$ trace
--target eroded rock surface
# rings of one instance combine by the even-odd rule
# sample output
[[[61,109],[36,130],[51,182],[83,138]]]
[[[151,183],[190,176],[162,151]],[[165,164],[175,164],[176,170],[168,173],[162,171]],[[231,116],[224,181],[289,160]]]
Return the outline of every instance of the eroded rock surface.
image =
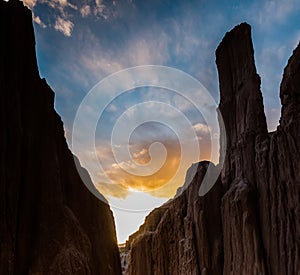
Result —
[[[280,89],[280,96],[282,104],[282,116],[276,132],[268,133],[260,87],[260,78],[256,72],[250,26],[244,22],[225,35],[216,52],[216,62],[218,68],[221,98],[219,108],[225,124],[227,135],[227,142],[225,162],[220,178],[210,192],[203,198],[198,197],[198,189],[205,172],[207,163],[200,163],[197,174],[189,187],[180,195],[160,208],[153,211],[147,218],[144,225],[130,238],[127,244],[130,261],[128,274],[280,274],[299,274],[300,264],[300,135],[300,45],[296,48],[285,69]]]
[[[181,195],[161,207],[154,210],[146,219],[145,223],[140,227],[139,231],[130,237],[126,249],[130,251],[128,259],[130,260],[129,267],[127,274],[202,274],[201,272],[207,272],[205,274],[221,274],[222,258],[222,243],[221,220],[220,208],[221,198],[223,194],[223,188],[220,181],[217,182],[210,193],[203,197],[198,196],[199,187],[208,166],[209,162],[203,162],[196,164],[197,172],[189,187],[183,191]]]
[[[121,274],[121,270],[113,217],[108,205],[99,201],[87,189],[82,182],[76,169],[73,156],[69,150],[64,135],[63,123],[54,109],[54,93],[44,80],[40,79],[36,62],[34,33],[32,25],[32,13],[18,1],[12,1],[8,2],[0,1],[0,31],[1,36],[0,53],[0,206],[0,274],[56,274]],[[87,172],[83,171],[89,179]]]

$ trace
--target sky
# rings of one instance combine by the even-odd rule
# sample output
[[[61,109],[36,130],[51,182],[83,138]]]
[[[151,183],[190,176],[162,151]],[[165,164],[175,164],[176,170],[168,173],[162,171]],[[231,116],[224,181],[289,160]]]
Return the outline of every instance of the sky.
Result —
[[[139,87],[130,89],[112,98],[108,96],[111,90],[107,89],[101,94],[99,82],[109,76],[127,68],[144,65],[159,65],[171,67],[183,71],[199,81],[217,103],[219,102],[218,77],[215,62],[215,50],[227,31],[243,21],[251,25],[257,70],[262,79],[262,90],[269,131],[275,130],[280,116],[279,86],[285,66],[300,38],[300,0],[213,1],[203,0],[196,1],[156,0],[149,1],[133,0],[112,1],[96,0],[23,0],[33,12],[37,57],[41,77],[45,78],[55,93],[55,108],[62,118],[68,143],[71,149],[74,122],[79,108],[87,95],[96,89],[99,93],[93,103],[96,107],[106,102],[105,109],[95,127],[95,153],[83,146],[76,153],[81,163],[88,170],[95,185],[109,201],[115,217],[118,241],[122,243],[136,230],[150,210],[162,204],[174,196],[178,187],[183,184],[186,170],[191,164],[203,159],[209,159],[216,163],[218,156],[212,149],[211,126],[198,108],[183,96],[188,90],[177,94],[170,90],[160,87]],[[196,157],[192,150],[186,158],[182,157],[187,149],[181,145],[187,140],[189,130],[196,134],[196,140],[200,150]],[[130,129],[132,120],[143,122],[134,129]],[[136,76],[127,76],[123,79],[126,85]],[[112,132],[117,129],[116,142],[112,142]],[[102,170],[97,169],[100,162]],[[165,106],[156,102],[165,102]]]

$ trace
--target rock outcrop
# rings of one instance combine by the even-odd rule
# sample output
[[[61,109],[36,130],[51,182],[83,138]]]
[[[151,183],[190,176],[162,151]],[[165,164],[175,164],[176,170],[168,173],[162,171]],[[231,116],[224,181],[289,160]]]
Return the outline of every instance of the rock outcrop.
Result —
[[[215,184],[211,192],[204,197],[198,197],[199,184],[202,180],[208,166],[209,162],[202,162],[196,165],[197,172],[189,187],[183,191],[181,195],[150,213],[145,222],[135,234],[130,237],[127,243],[127,250],[130,250],[128,257],[129,263],[127,274],[172,274],[176,275],[187,274],[221,274],[222,258],[222,241],[220,203],[223,192],[223,188],[220,181]]]
[[[225,35],[216,52],[216,61],[219,73],[220,99],[219,109],[223,118],[227,136],[227,150],[221,178],[223,184],[228,190],[222,200],[222,219],[224,239],[224,261],[223,274],[265,274],[265,265],[263,247],[261,240],[260,224],[258,211],[258,201],[257,178],[261,178],[257,169],[256,151],[259,142],[267,139],[267,126],[263,106],[263,101],[260,89],[260,79],[256,71],[254,60],[254,53],[251,38],[251,30],[249,25],[241,24]]]
[[[265,274],[280,275],[299,274],[300,266],[300,129],[300,45],[296,48],[285,69],[280,89],[280,96],[282,104],[282,116],[276,132],[268,133],[260,85],[260,78],[256,72],[250,26],[244,22],[225,35],[216,52],[216,61],[218,69],[221,95],[219,109],[222,115],[226,129],[227,139],[225,162],[219,179],[209,193],[203,197],[198,197],[198,191],[208,163],[200,163],[197,173],[191,184],[181,195],[149,214],[141,228],[129,240],[127,244],[129,267],[126,274]]]
[[[95,198],[86,188],[77,172],[73,156],[69,150],[64,135],[63,123],[54,109],[54,93],[44,80],[40,79],[35,54],[35,43],[31,12],[18,1],[12,1],[8,2],[0,1],[0,33],[1,37],[0,52],[0,205],[0,274],[73,274],[121,274],[121,270],[113,217],[108,205]],[[87,172],[83,171],[89,179]]]

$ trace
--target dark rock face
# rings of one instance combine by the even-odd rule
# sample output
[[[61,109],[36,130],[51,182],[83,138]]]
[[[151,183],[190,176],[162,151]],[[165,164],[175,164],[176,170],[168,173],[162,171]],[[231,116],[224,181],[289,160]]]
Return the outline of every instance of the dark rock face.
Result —
[[[222,183],[230,188],[222,199],[222,214],[224,241],[224,274],[289,274],[297,274],[300,269],[300,229],[299,222],[300,218],[299,151],[300,142],[298,129],[300,121],[299,113],[300,77],[300,46],[295,50],[285,69],[280,91],[280,95],[282,102],[282,115],[280,124],[276,132],[268,134],[266,126],[258,77],[253,69],[254,65],[250,26],[242,24],[225,36],[217,51],[217,64],[219,72],[221,98],[220,109],[223,116],[227,132],[228,142],[226,160],[222,176]],[[226,77],[227,72],[231,72],[232,78]]]
[[[128,257],[130,261],[128,274],[279,274],[299,274],[300,266],[300,136],[300,44],[295,50],[285,69],[280,91],[282,106],[282,116],[276,132],[268,133],[260,88],[260,79],[256,72],[250,26],[243,23],[225,35],[216,52],[216,60],[219,76],[221,98],[219,108],[224,120],[227,133],[227,142],[225,162],[220,178],[211,191],[203,198],[198,198],[198,189],[205,172],[205,163],[200,163],[197,174],[189,187],[180,195],[148,216],[143,227],[128,240]]]
[[[216,59],[219,75],[219,81],[221,98],[219,108],[223,118],[227,134],[227,151],[221,178],[223,184],[228,190],[222,200],[222,219],[224,239],[224,265],[223,270],[224,274],[265,274],[265,263],[260,231],[259,218],[256,207],[258,203],[257,180],[260,176],[256,166],[261,164],[256,162],[256,149],[258,141],[267,139],[267,128],[260,88],[260,79],[256,72],[254,60],[250,26],[246,24],[241,24],[225,35],[216,52]],[[265,170],[266,166],[259,169]]]
[[[30,11],[17,1],[4,2],[0,0],[0,32],[2,38],[0,48],[0,163],[0,274],[120,274],[121,270],[113,217],[108,205],[99,201],[88,191],[82,182],[76,169],[73,157],[66,144],[62,121],[53,108],[54,100],[54,94],[46,82],[39,77],[35,54],[35,42]]]
[[[208,166],[208,162],[201,162],[197,168],[197,172],[190,186],[179,196],[173,200],[159,208],[155,209],[146,219],[145,224],[141,226],[138,232],[131,236],[127,244],[127,249],[130,250],[128,274],[172,274],[176,275],[187,274],[221,274],[222,258],[222,241],[221,222],[220,205],[223,192],[221,182],[217,182],[207,196],[203,197],[198,197],[199,184],[202,180]]]

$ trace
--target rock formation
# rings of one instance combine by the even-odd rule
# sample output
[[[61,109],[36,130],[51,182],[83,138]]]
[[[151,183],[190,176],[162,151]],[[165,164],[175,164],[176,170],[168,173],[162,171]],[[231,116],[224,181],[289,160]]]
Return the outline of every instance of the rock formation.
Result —
[[[150,213],[146,219],[144,224],[140,227],[139,231],[130,237],[127,243],[127,249],[130,250],[128,274],[172,274],[176,275],[187,274],[202,274],[198,271],[206,272],[209,274],[220,274],[222,263],[222,243],[221,220],[220,205],[223,192],[221,182],[217,182],[207,196],[203,197],[198,197],[199,184],[202,180],[208,166],[209,162],[201,162],[197,168],[197,172],[189,187],[183,191],[181,195],[168,203]]]
[[[40,79],[35,54],[35,43],[31,12],[23,6],[22,2],[15,1],[5,2],[0,0],[0,34],[2,38],[0,48],[0,201],[0,274],[73,274],[121,274],[121,270],[113,217],[108,205],[95,198],[87,189],[82,182],[76,169],[73,156],[69,150],[64,136],[63,123],[53,108],[54,102],[54,93],[44,80]]]
[[[260,88],[260,78],[256,72],[250,26],[244,22],[225,35],[216,52],[216,62],[218,67],[221,98],[219,108],[225,124],[227,137],[226,157],[220,178],[209,193],[203,197],[198,197],[198,190],[207,167],[207,162],[199,163],[197,174],[190,185],[181,195],[149,214],[139,231],[132,235],[127,243],[127,256],[129,263],[127,274],[263,274],[281,275],[299,274],[300,266],[300,136],[300,44],[295,50],[286,67],[280,89],[280,96],[282,104],[282,116],[276,132],[268,133]]]

